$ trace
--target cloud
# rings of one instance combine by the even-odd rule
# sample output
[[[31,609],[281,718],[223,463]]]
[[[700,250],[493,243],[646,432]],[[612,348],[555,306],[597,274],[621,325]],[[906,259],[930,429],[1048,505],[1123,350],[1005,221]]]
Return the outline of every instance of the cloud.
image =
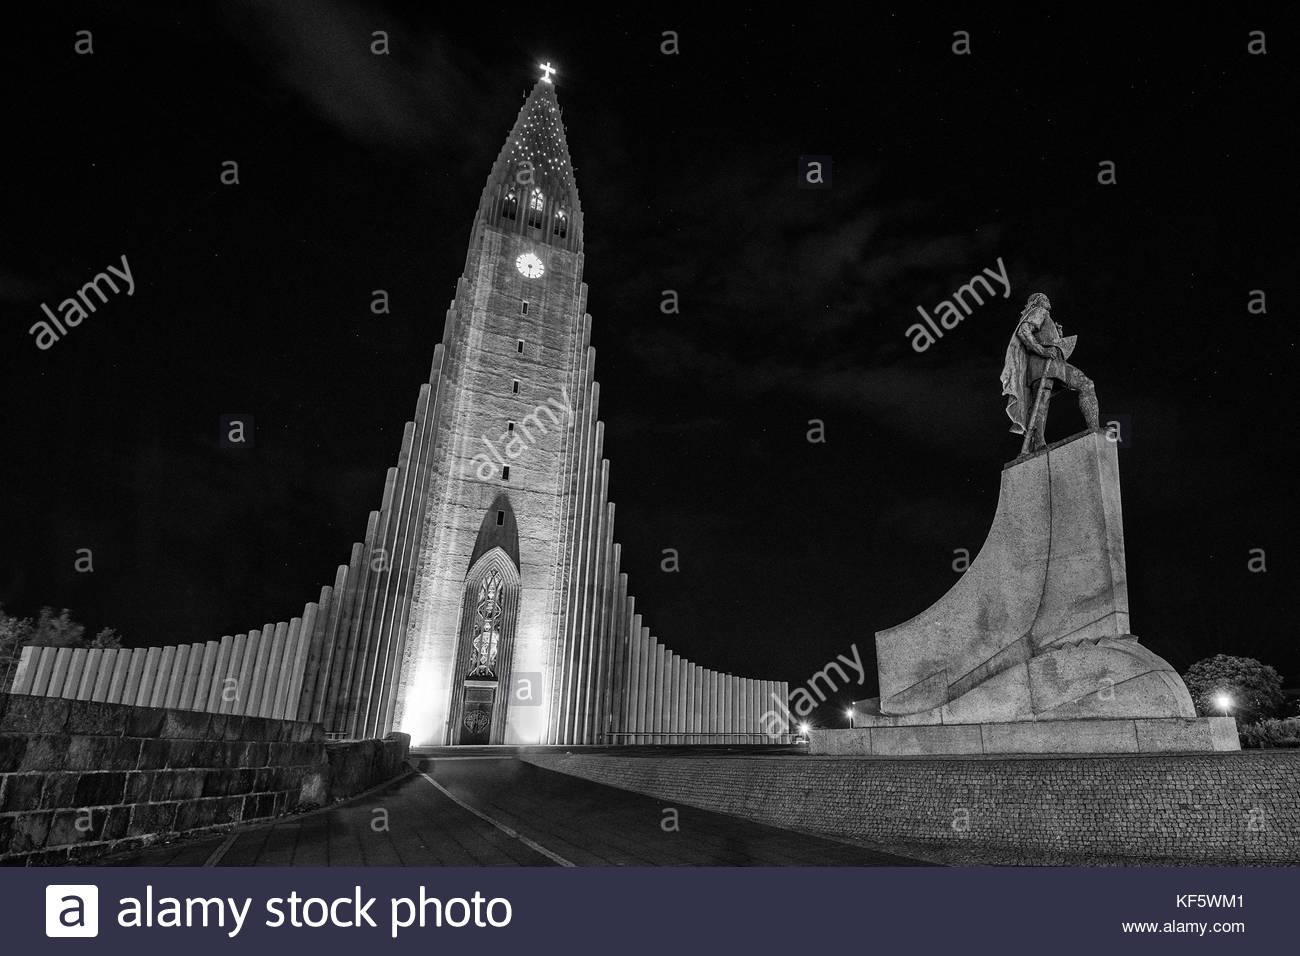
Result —
[[[285,85],[329,123],[358,141],[418,150],[455,138],[457,151],[466,146],[482,151],[490,138],[474,121],[473,105],[483,102],[488,71],[468,54],[435,35],[418,34],[389,14],[334,0],[306,2],[250,3],[234,8],[232,29]],[[387,32],[388,54],[372,53],[375,30]],[[485,147],[494,151],[499,142]]]

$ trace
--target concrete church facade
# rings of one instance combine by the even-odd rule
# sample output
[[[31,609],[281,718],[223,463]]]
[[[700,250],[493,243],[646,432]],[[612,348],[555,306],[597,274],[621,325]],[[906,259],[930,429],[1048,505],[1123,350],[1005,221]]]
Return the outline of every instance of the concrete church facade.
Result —
[[[651,636],[621,570],[603,441],[583,264],[583,217],[550,68],[544,67],[491,169],[471,231],[468,254],[413,420],[405,426],[398,464],[388,471],[382,503],[333,583],[296,618],[202,644],[106,651],[28,648],[15,678],[14,692],[321,721],[332,734],[358,738],[404,730],[415,745],[768,741],[787,733],[786,684],[719,673],[685,660]]]

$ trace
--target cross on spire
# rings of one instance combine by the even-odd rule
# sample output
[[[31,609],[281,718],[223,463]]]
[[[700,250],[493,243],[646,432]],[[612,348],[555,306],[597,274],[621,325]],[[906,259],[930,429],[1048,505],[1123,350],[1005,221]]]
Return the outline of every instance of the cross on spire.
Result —
[[[543,73],[541,79],[546,82],[551,83],[551,75],[558,71],[548,62],[545,63],[539,65],[539,67]]]

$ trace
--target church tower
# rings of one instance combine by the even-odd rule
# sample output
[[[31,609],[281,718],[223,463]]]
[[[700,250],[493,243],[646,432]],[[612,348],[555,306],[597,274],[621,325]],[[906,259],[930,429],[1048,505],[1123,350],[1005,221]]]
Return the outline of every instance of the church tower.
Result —
[[[787,685],[718,673],[683,659],[650,635],[621,570],[603,441],[583,267],[583,216],[549,65],[545,64],[488,176],[470,232],[466,262],[412,420],[405,424],[397,465],[387,471],[382,502],[331,584],[292,619],[193,645],[87,652],[74,671],[63,648],[27,648],[15,676],[13,691],[318,722],[334,737],[365,738],[406,731],[414,745],[763,742],[788,738]]]
[[[570,506],[580,467],[592,453],[581,426],[591,414],[589,330],[583,270],[582,213],[554,86],[547,70],[528,95],[488,177],[473,224],[464,271],[446,319],[443,404],[433,466],[438,481],[425,511],[421,551],[397,693],[396,723],[420,739],[451,743],[541,742],[546,736],[563,665],[558,640],[565,615],[568,529],[579,517]]]

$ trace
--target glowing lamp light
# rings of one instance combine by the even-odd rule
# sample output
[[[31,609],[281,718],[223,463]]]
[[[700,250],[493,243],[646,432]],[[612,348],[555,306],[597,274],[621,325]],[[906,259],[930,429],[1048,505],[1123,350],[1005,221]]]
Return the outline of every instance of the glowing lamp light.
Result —
[[[799,732],[806,735],[810,729],[810,724],[805,722],[799,724]]]
[[[1225,692],[1218,692],[1214,698],[1214,704],[1222,711],[1226,714],[1230,711],[1234,703],[1232,696]]]
[[[845,710],[845,715],[847,719],[852,720],[854,713],[853,709],[851,708]]]

